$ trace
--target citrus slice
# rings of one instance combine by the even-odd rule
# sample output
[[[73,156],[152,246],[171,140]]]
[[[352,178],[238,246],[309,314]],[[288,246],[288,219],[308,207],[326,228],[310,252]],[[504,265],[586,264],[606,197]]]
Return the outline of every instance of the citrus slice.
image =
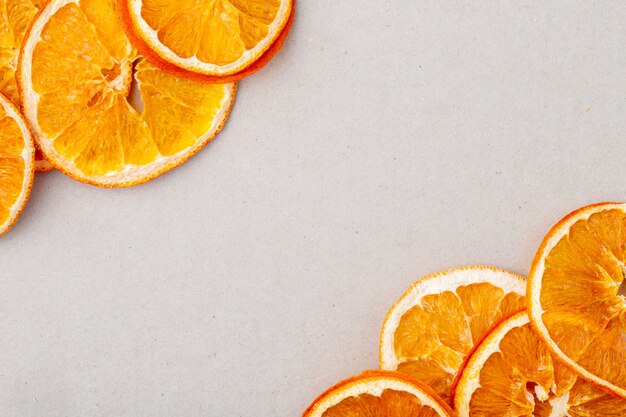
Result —
[[[528,301],[532,323],[553,353],[580,375],[626,398],[626,301],[619,293],[626,269],[626,204],[602,203],[582,208],[572,213],[555,225],[544,239],[533,261],[528,286]]]
[[[531,326],[527,311],[522,311],[505,320],[496,327],[473,352],[461,372],[454,394],[454,405],[459,417],[501,417],[512,416],[563,417],[621,417],[626,415],[626,400],[613,395],[594,384],[578,377],[570,369],[555,358]]]
[[[303,417],[371,417],[385,416],[402,417],[451,417],[453,413],[449,406],[428,387],[417,381],[412,380],[406,376],[397,372],[369,371],[359,376],[351,378],[337,384],[318,397],[303,414]]]
[[[38,8],[43,1],[29,0],[0,0],[0,92],[10,99],[13,103],[19,106],[19,97],[15,77],[18,61],[18,57],[21,44],[29,24],[37,12]]]
[[[129,15],[128,0],[118,0],[118,4],[122,22],[127,35],[130,39],[132,44],[138,49],[140,53],[157,66],[169,72],[182,77],[212,83],[226,83],[240,80],[260,70],[279,52],[283,45],[291,28],[295,14],[295,7],[296,1],[292,0],[292,10],[285,26],[278,37],[267,50],[256,60],[249,66],[244,69],[229,75],[210,75],[193,72],[177,66],[163,59],[160,55],[153,51],[145,41],[137,35],[134,29]]]
[[[15,73],[17,68],[20,46],[29,25],[44,0],[0,0],[0,92],[10,99],[17,107],[21,106],[15,77]],[[41,172],[46,171],[50,171],[52,167],[38,150],[35,154],[35,170]]]
[[[9,101],[6,97],[0,94],[0,235],[5,234],[16,222],[26,203],[30,193],[34,176],[34,146],[32,138],[25,122],[16,106]]]
[[[179,78],[156,67],[137,54],[123,31],[116,11],[115,0],[54,0],[44,6],[32,23],[23,44],[18,67],[18,84],[25,114],[41,150],[54,167],[82,182],[105,187],[122,187],[143,183],[181,164],[208,143],[222,128],[227,118],[235,96],[236,84],[210,84]],[[130,93],[134,81],[140,101],[131,103],[136,96]]]
[[[429,385],[441,396],[447,400],[451,385],[466,355],[494,323],[499,322],[502,318],[524,307],[526,282],[522,277],[503,270],[484,266],[476,266],[447,270],[421,279],[411,286],[387,314],[382,329],[380,341],[380,364],[382,369],[401,371]]]
[[[210,76],[224,76],[240,73],[261,58],[277,41],[288,27],[293,14],[294,0],[217,0],[209,2],[199,2],[195,0],[186,0],[175,2],[168,0],[122,0],[120,9],[127,26],[141,42],[153,52],[146,55],[150,58],[155,54],[159,60],[190,72]]]

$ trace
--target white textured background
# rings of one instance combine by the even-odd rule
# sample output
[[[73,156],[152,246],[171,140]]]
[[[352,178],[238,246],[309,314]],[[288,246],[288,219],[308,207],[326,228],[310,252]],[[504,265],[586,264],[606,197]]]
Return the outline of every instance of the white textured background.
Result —
[[[30,203],[17,226],[0,241],[0,415],[8,417],[46,417],[297,416],[319,392],[340,379],[377,365],[378,331],[385,312],[410,283],[422,275],[453,266],[480,263],[491,264],[525,274],[538,243],[551,224],[571,210],[591,202],[626,199],[626,7],[622,1],[364,1],[299,0],[297,19],[284,49],[264,71],[242,82],[231,118],[219,138],[182,167],[146,185],[127,190],[102,190],[76,183],[58,173],[38,175]]]

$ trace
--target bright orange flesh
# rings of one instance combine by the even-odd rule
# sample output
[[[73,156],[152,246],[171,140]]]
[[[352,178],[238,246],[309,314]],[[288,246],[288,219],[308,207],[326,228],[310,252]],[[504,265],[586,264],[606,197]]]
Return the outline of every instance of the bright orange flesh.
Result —
[[[207,84],[179,78],[164,72],[138,56],[124,33],[115,10],[115,0],[81,0],[76,3],[63,0],[64,5],[51,15],[45,16],[46,21],[40,36],[34,43],[30,79],[21,81],[22,95],[39,94],[37,108],[31,108],[32,100],[24,99],[26,115],[37,128],[37,139],[46,157],[57,167],[77,179],[98,185],[111,186],[123,186],[141,183],[172,167],[163,165],[163,159],[187,152],[192,154],[221,128],[217,121],[232,104],[235,86],[231,84]],[[127,99],[134,78],[144,107],[139,114]]]
[[[203,82],[214,83],[226,83],[238,81],[255,73],[264,67],[281,49],[290,31],[295,16],[296,0],[292,0],[292,10],[285,26],[276,39],[271,45],[261,56],[248,66],[243,69],[231,74],[219,75],[213,75],[191,71],[180,67],[166,60],[153,50],[139,34],[132,21],[129,11],[128,0],[118,0],[118,8],[124,29],[132,43],[145,58],[160,68],[178,76]]]
[[[626,212],[623,207],[603,210],[575,221],[568,231],[548,253],[539,252],[538,258],[544,261],[544,270],[540,274],[534,264],[533,283],[540,283],[540,292],[531,289],[529,300],[533,308],[533,319],[544,324],[547,334],[538,328],[549,344],[556,347],[576,365],[608,383],[608,389],[626,390],[626,304],[623,296],[617,294],[624,279],[626,256]]]
[[[448,391],[464,357],[494,323],[523,307],[525,302],[524,297],[516,294],[504,294],[503,290],[487,283],[459,287],[456,293],[448,291],[441,294],[425,296],[422,300],[422,306],[415,306],[404,315],[396,332],[394,347],[397,357],[404,361],[397,369],[425,382],[441,395],[447,397]]]
[[[480,282],[480,274],[476,277],[476,282],[463,285],[440,292],[423,296],[401,316],[394,333],[393,344],[394,357],[399,361],[396,367],[381,360],[381,368],[401,371],[427,384],[444,398],[448,399],[450,388],[464,358],[489,329],[503,318],[525,307],[525,299],[523,295],[524,283],[523,278],[501,271],[517,280],[518,293],[506,291],[488,282]],[[426,279],[414,285],[423,286],[424,293],[429,285],[447,285],[436,283],[446,280],[445,274],[464,274],[464,268],[444,272],[441,278]],[[493,273],[488,267],[473,267],[468,270],[484,268],[484,273]],[[382,338],[381,349],[390,349]],[[389,317],[384,325],[389,326]],[[414,291],[413,286],[407,293]]]
[[[206,3],[189,0],[174,2],[167,0],[143,0],[142,16],[151,28],[158,31],[158,40],[179,56],[183,58],[195,57],[203,62],[219,65],[229,64],[240,58],[246,50],[254,48],[268,33],[268,25],[273,22],[280,6],[281,0],[218,0]]]
[[[4,225],[9,219],[11,209],[16,202],[22,191],[25,177],[25,160],[20,156],[24,147],[24,139],[21,131],[17,123],[13,118],[9,117],[3,107],[0,106],[0,225]]]
[[[41,0],[0,0],[0,93],[4,94],[10,101],[18,107],[21,107],[15,75],[17,68],[20,46],[29,26],[39,7],[45,2]],[[40,152],[36,152],[35,159],[35,167],[36,171],[49,171],[53,167],[48,163]]]
[[[268,25],[272,23],[280,6],[280,0],[217,0],[204,5],[193,0],[187,0],[174,3],[166,0],[143,0],[142,16],[149,26],[158,31],[158,38],[166,46],[182,58],[196,57],[203,62],[221,65],[233,62],[242,56],[245,50],[254,48],[268,33]],[[232,33],[239,33],[234,37]]]
[[[626,400],[613,396],[594,384],[580,379],[564,365],[555,359],[547,347],[533,329],[524,311],[506,320],[494,330],[476,350],[463,371],[455,397],[455,406],[460,412],[460,417],[510,417],[519,416],[552,417],[556,416],[585,417],[599,416],[608,417],[618,417],[626,414]],[[518,327],[508,327],[513,322],[517,322]],[[477,387],[472,392],[472,386]]]
[[[19,216],[28,198],[33,178],[33,163],[34,147],[30,136],[22,120],[19,124],[17,118],[22,119],[16,107],[4,96],[0,94],[0,235],[6,233],[12,226]]]

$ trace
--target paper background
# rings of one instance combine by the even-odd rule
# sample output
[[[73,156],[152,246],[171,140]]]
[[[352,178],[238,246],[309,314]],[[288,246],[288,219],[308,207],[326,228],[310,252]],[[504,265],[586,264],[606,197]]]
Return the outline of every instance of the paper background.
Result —
[[[219,138],[182,167],[146,185],[126,190],[103,190],[77,183],[56,172],[37,176],[30,204],[16,227],[0,241],[0,415],[12,417],[298,416],[316,395],[340,379],[376,366],[379,327],[388,308],[417,277],[440,269],[467,264],[491,264],[526,274],[538,243],[550,226],[567,212],[591,202],[626,199],[626,24],[626,8],[621,1],[362,1],[299,0],[297,19],[284,49],[264,71],[242,82],[231,118]]]

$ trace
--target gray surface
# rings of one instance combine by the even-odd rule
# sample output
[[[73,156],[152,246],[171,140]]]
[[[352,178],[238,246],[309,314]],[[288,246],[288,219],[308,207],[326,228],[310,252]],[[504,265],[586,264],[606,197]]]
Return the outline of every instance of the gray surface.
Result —
[[[57,172],[38,176],[31,201],[17,227],[0,241],[0,415],[9,417],[190,416],[296,416],[323,389],[340,379],[376,366],[379,327],[386,310],[413,280],[426,273],[458,265],[484,263],[526,273],[535,248],[550,225],[573,208],[601,200],[624,200],[626,193],[624,156],[626,117],[626,8],[621,1],[482,2],[393,0],[376,2],[300,0],[297,20],[284,50],[267,69],[242,83],[231,119],[219,139],[181,168],[144,186],[128,190],[102,190],[75,183]]]

